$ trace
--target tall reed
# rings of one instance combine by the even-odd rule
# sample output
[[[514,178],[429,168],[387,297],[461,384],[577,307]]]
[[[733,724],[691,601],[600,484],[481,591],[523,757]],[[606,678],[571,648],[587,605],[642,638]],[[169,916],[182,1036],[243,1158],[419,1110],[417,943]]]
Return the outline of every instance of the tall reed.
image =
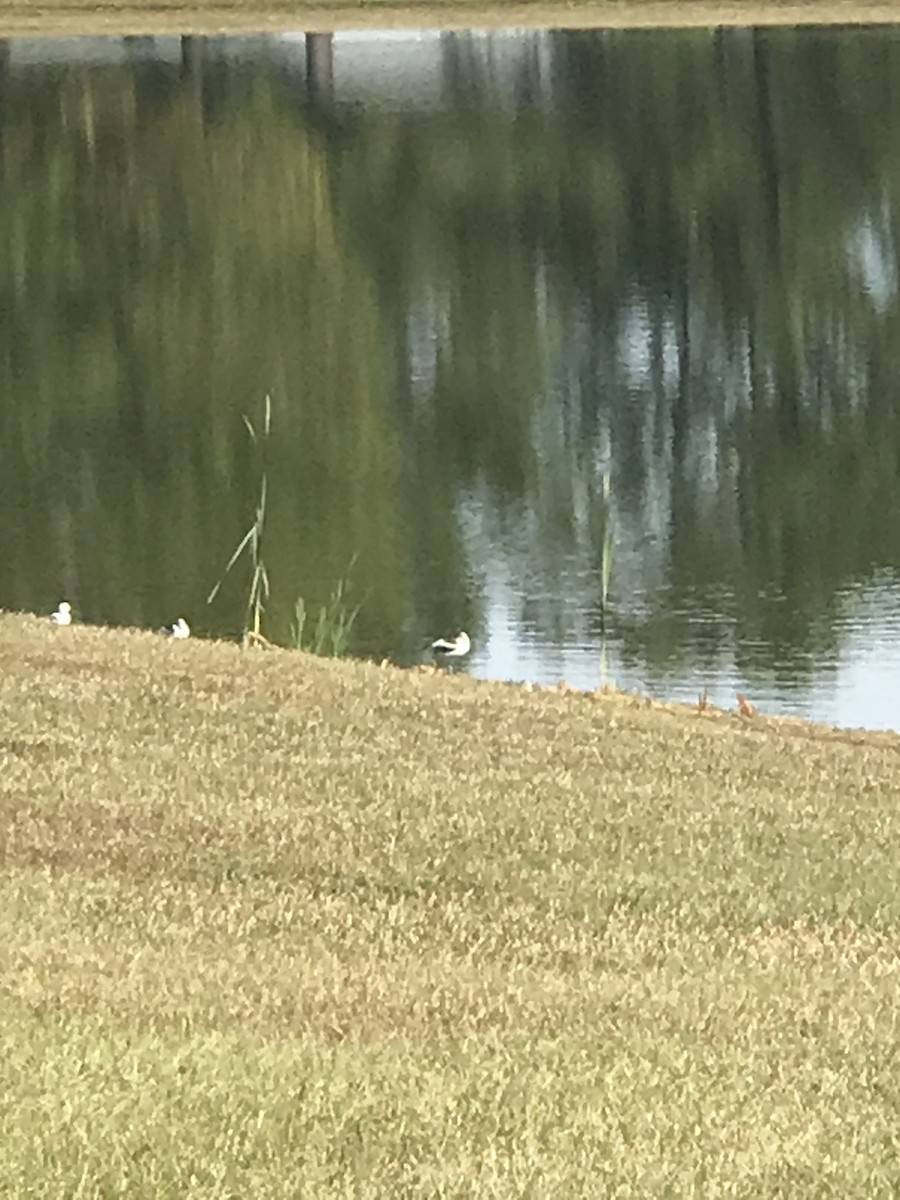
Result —
[[[604,686],[607,682],[608,663],[607,658],[607,642],[606,621],[608,609],[609,593],[613,559],[614,541],[611,511],[611,488],[609,472],[603,474],[602,485],[600,588],[600,623],[601,639],[599,665],[600,686]]]
[[[267,394],[265,398],[262,432],[260,436],[248,416],[242,415],[253,444],[259,447],[260,457],[260,483],[254,521],[242,538],[220,577],[207,597],[208,605],[213,602],[228,574],[246,550],[250,560],[251,573],[242,635],[245,640],[251,632],[256,639],[261,638],[262,617],[270,594],[269,576],[262,556],[261,545],[265,522],[268,485],[266,453],[271,427],[271,398]]]
[[[605,472],[602,483],[602,526],[601,555],[601,627],[605,626],[605,621],[608,605],[608,598],[612,567],[614,546],[610,501],[611,487],[609,474]]]
[[[245,552],[250,563],[250,576],[242,635],[242,641],[267,644],[262,632],[262,620],[270,594],[269,576],[262,554],[262,542],[265,525],[268,489],[267,451],[271,428],[271,397],[266,395],[261,432],[245,414],[243,419],[253,444],[259,449],[259,488],[254,520],[238,544],[220,577],[207,597],[208,604],[213,602],[229,573]],[[339,656],[347,653],[351,634],[360,606],[350,607],[345,599],[346,581],[342,578],[335,586],[327,603],[321,606],[309,639],[304,639],[307,621],[307,606],[303,597],[297,597],[290,635],[293,647],[307,649],[317,654]]]

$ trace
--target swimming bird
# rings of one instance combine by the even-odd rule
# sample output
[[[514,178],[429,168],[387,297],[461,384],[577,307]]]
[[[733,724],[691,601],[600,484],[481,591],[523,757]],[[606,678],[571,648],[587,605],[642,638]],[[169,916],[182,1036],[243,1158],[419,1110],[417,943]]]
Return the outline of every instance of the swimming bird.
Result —
[[[72,621],[71,608],[70,602],[65,601],[60,602],[57,610],[50,615],[51,621],[58,625],[70,625]]]
[[[177,639],[185,639],[190,637],[190,628],[184,618],[180,617],[175,623],[161,627],[159,631],[162,635],[170,636]]]
[[[448,657],[461,657],[466,655],[470,652],[471,646],[469,635],[462,630],[454,639],[439,638],[432,643],[432,650]]]

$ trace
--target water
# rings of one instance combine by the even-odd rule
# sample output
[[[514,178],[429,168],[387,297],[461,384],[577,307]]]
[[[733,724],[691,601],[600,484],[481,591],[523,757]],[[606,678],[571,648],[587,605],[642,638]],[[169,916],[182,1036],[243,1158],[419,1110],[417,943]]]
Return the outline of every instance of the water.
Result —
[[[298,596],[313,616],[344,580],[356,653],[414,662],[434,635],[471,632],[473,674],[593,687],[603,680],[658,696],[734,706],[738,691],[764,712],[791,712],[844,725],[900,728],[900,423],[896,142],[900,131],[900,28],[877,29],[347,34],[306,44],[305,38],[9,40],[3,55],[0,236],[0,607],[48,612],[65,596],[83,621],[156,626],[184,615],[199,632],[228,637],[241,629],[248,572],[239,566],[210,605],[206,598],[253,517],[262,473],[268,482],[263,555],[273,583],[265,629],[286,639]],[[250,441],[243,416],[259,428],[270,395],[273,435],[264,449]],[[614,535],[608,605],[601,605],[604,530]]]

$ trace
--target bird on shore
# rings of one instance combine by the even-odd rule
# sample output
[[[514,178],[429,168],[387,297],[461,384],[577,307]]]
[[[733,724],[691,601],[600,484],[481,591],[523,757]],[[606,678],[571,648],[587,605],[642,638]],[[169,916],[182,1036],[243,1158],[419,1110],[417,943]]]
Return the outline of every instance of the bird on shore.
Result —
[[[64,600],[58,604],[58,609],[50,615],[50,619],[54,624],[63,626],[70,625],[72,621],[71,607],[70,603]]]
[[[471,642],[469,636],[466,632],[462,631],[453,639],[439,638],[432,643],[432,650],[447,658],[463,657],[469,653],[471,648]]]
[[[176,639],[185,639],[190,637],[190,628],[183,617],[179,617],[177,621],[172,624],[161,627],[159,631],[163,635],[172,637]]]

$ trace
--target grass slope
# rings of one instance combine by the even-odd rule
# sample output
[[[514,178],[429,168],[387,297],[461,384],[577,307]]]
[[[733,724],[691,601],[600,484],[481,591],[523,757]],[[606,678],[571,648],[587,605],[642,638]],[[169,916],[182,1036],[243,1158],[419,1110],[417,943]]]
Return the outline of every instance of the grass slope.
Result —
[[[37,1197],[268,1198],[756,1197],[893,1197],[900,1193],[897,985],[900,972],[900,739],[653,707],[632,698],[545,691],[204,642],[172,643],[145,633],[56,627],[32,617],[0,615],[0,1195]]]

